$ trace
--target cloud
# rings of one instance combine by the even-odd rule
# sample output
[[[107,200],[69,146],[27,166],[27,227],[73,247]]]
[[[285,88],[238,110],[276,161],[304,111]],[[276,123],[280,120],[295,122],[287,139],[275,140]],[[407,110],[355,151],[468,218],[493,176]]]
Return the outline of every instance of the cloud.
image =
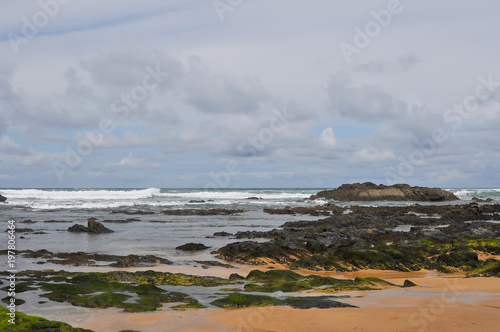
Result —
[[[337,142],[333,129],[330,127],[322,131],[321,138],[322,142],[325,147],[334,147],[337,143]]]
[[[381,74],[388,73],[400,72],[404,72],[414,67],[422,61],[416,53],[407,53],[409,54],[404,54],[399,57],[394,61],[377,60],[373,60],[367,63],[363,64],[356,65],[353,69],[356,71]]]
[[[132,153],[129,153],[128,157],[124,158],[118,162],[117,166],[133,167],[135,167],[139,166],[142,162],[142,160],[135,158],[134,158]]]
[[[348,73],[343,72],[339,72],[331,77],[327,88],[327,92],[330,102],[329,106],[331,110],[338,113],[344,117],[354,119],[361,122],[381,122],[387,120],[392,120],[403,117],[407,114],[407,103],[401,100],[396,99],[388,92],[378,86],[368,85],[364,85],[360,87],[351,87],[352,79]]]
[[[13,141],[7,136],[4,136],[0,138],[0,152],[9,155],[16,155],[27,156],[31,154],[31,153],[28,149],[17,143]]]
[[[187,73],[184,87],[186,94],[186,101],[200,110],[210,113],[249,113],[257,111],[261,104],[270,100],[270,95],[258,80],[249,78],[232,78],[222,73],[211,74],[208,68],[202,65],[199,58],[194,56],[190,58],[190,71]]]
[[[284,0],[246,2],[225,13],[224,22],[220,20],[210,1],[184,0],[138,2],[109,0],[96,11],[94,1],[72,2],[61,7],[60,13],[14,54],[8,32],[22,33],[23,18],[30,19],[41,6],[37,3],[10,2],[0,16],[0,163],[2,186],[119,186],[203,186],[209,173],[223,171],[227,160],[236,160],[242,168],[241,176],[231,182],[231,186],[334,186],[347,181],[365,181],[383,182],[386,170],[398,169],[401,158],[408,159],[413,151],[421,150],[436,128],[442,128],[448,135],[405,180],[414,184],[479,186],[497,183],[500,163],[499,110],[500,88],[455,130],[443,118],[443,113],[473,93],[479,76],[500,80],[494,30],[498,31],[500,3],[489,1],[481,6],[463,1],[452,9],[449,3],[414,2],[404,9],[405,20],[395,19],[361,51],[355,64],[348,65],[337,46],[341,41],[353,41],[353,26],[363,29],[370,12],[384,9],[368,3]],[[102,119],[110,120],[113,127],[80,163],[66,172],[62,183],[58,183],[51,166],[52,161],[66,162],[68,147],[76,151],[86,132],[99,132]],[[294,117],[273,125],[274,109],[285,109]],[[159,73],[159,80],[151,80],[153,72]]]
[[[369,149],[365,148],[355,152],[353,156],[353,160],[357,162],[368,162],[372,163],[376,162],[393,161],[398,160],[392,151],[385,150],[381,151],[373,148]]]

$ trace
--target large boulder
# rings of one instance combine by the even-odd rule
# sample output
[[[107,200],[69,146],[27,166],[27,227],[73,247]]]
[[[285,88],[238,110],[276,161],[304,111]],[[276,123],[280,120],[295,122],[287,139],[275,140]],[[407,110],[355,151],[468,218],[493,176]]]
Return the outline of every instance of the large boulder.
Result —
[[[88,219],[88,228],[90,233],[102,234],[103,233],[110,233],[114,232],[103,225],[103,224],[97,221],[93,218],[89,218],[91,219]]]
[[[78,224],[74,225],[69,228],[68,229],[69,232],[80,233],[86,233],[99,234],[110,233],[114,232],[114,231],[106,227],[101,223],[97,221],[93,218],[89,218],[87,226],[80,225]]]
[[[197,243],[188,243],[177,247],[176,248],[177,250],[188,251],[199,251],[211,248],[203,244]]]
[[[406,184],[398,184],[391,186],[379,185],[369,182],[364,183],[345,184],[333,190],[322,191],[317,194],[310,197],[311,200],[320,199],[324,199],[342,201],[418,201],[435,202],[460,200],[452,193],[438,188],[416,187],[412,187]]]
[[[1,195],[0,196],[0,202],[4,202],[8,199],[7,198]]]

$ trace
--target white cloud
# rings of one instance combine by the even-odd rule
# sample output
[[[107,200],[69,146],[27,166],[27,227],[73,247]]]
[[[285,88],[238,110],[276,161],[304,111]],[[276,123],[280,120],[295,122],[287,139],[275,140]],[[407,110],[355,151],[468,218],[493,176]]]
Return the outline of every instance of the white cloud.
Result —
[[[337,141],[334,133],[333,128],[330,127],[326,129],[321,133],[321,138],[322,142],[325,147],[333,147],[337,145]]]

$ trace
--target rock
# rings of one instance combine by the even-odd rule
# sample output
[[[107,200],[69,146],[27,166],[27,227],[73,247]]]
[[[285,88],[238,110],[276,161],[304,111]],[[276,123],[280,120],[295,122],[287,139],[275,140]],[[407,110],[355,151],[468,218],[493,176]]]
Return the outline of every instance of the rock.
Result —
[[[459,200],[455,195],[450,192],[438,188],[416,187],[411,187],[406,184],[398,184],[391,186],[379,185],[369,182],[362,183],[345,184],[333,190],[322,191],[315,195],[313,195],[308,199],[313,200],[322,198],[323,199],[342,201],[385,201],[389,200],[394,201],[424,201],[428,202],[449,201]]]
[[[0,202],[6,202],[7,198],[4,196],[0,195]]]
[[[163,214],[168,215],[198,215],[202,216],[213,215],[233,215],[239,213],[245,212],[245,210],[237,209],[179,209],[177,210],[166,210],[162,212]]]
[[[34,221],[30,219],[26,219],[28,220],[21,221],[21,223],[28,223],[33,224],[31,223],[35,223],[38,221]]]
[[[154,212],[150,211],[146,211],[138,210],[134,211],[122,210],[114,210],[110,213],[113,214],[118,214],[135,215],[151,215],[155,214]]]
[[[190,204],[201,203],[205,203],[205,201],[203,200],[190,200],[189,202]]]
[[[231,265],[223,263],[216,261],[195,261],[196,263],[208,266],[220,267],[229,268],[235,269],[235,267]]]
[[[233,234],[223,231],[221,232],[216,232],[212,235],[215,237],[225,237],[232,236]]]
[[[106,227],[101,223],[97,221],[93,218],[89,218],[91,219],[88,219],[88,225],[87,227],[82,225],[77,224],[70,227],[68,229],[69,232],[80,233],[102,234],[115,232],[113,230],[109,229]]]
[[[106,233],[110,233],[114,232],[106,227],[101,223],[97,221],[93,218],[89,218],[91,219],[88,219],[88,229],[89,233],[101,234]]]
[[[211,248],[204,245],[205,244],[195,243],[187,243],[187,244],[176,247],[177,250],[188,251],[199,251],[208,249]]]
[[[491,198],[484,199],[484,198],[473,197],[472,200],[472,201],[480,203],[489,203],[493,202],[493,199]]]
[[[255,197],[249,197],[245,199],[249,200],[260,200],[263,198]]]
[[[14,230],[18,233],[29,233],[36,232],[33,229],[27,228],[17,228]],[[8,229],[7,229],[6,232],[10,230]]]
[[[404,281],[403,288],[411,287],[413,287],[418,286],[415,283],[407,279]]]
[[[76,224],[68,228],[69,233],[70,232],[79,233],[88,232],[88,228],[85,226],[78,224]]]

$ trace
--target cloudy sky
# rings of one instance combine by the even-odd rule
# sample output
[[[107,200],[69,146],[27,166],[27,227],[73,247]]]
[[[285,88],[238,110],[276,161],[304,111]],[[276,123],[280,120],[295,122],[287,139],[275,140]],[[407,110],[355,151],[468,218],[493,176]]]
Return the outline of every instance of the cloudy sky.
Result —
[[[0,188],[15,187],[335,187],[343,183],[366,181],[388,184],[398,182],[439,187],[498,187],[500,183],[500,86],[499,1],[338,0],[160,0],[138,1],[127,0],[87,1],[65,0],[3,1],[0,16]]]

